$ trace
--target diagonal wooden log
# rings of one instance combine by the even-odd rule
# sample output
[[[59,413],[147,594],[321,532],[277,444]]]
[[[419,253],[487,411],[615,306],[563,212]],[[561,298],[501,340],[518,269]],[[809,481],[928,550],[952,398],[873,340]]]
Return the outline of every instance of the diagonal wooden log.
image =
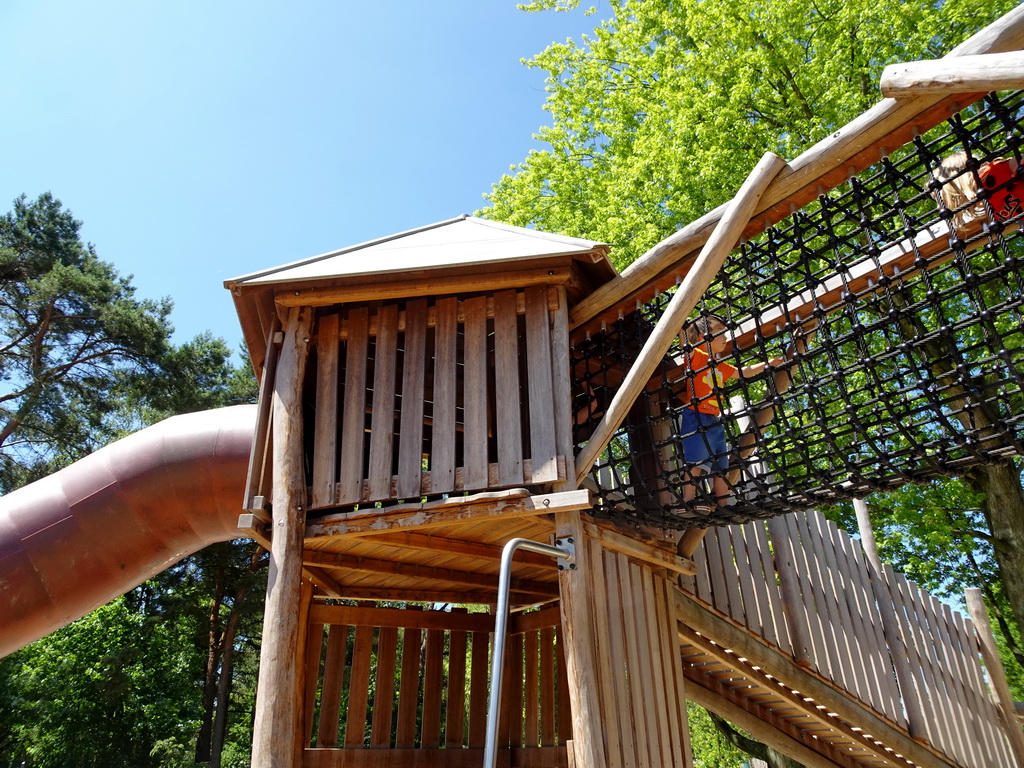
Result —
[[[880,89],[883,96],[895,98],[909,98],[926,95],[983,92],[1024,88],[1024,51],[1011,51],[929,60],[924,60],[892,64],[885,68],[880,79]]]
[[[683,323],[716,276],[729,253],[733,250],[768,184],[785,165],[785,160],[769,151],[762,157],[727,208],[716,228],[704,246],[693,267],[682,282],[616,393],[603,418],[578,456],[575,469],[577,486],[584,478],[597,458],[608,444],[672,343]]]

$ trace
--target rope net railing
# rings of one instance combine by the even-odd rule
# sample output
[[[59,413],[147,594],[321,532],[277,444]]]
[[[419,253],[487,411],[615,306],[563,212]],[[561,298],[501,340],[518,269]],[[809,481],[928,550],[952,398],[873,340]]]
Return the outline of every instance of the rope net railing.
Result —
[[[734,251],[584,483],[595,493],[595,514],[629,523],[681,528],[743,522],[944,475],[960,474],[969,466],[1024,452],[1024,248],[1018,228],[1024,190],[1021,150],[1024,93],[991,95]],[[575,439],[579,445],[587,440],[673,294],[669,290],[573,345]]]

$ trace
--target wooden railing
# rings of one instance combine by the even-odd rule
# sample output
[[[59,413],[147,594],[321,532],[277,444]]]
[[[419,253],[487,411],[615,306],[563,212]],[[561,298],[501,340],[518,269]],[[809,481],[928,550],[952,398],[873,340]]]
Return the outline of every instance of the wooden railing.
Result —
[[[949,757],[955,764],[972,768],[1004,768],[1015,761],[979,662],[979,640],[969,621],[888,567],[878,576],[866,561],[858,543],[818,513],[808,512],[710,530],[694,556],[699,571],[695,577],[683,577],[682,588],[703,605],[725,617],[839,691],[855,699],[882,718]],[[898,637],[886,639],[884,629],[886,613],[893,620]],[[895,654],[904,654],[910,664],[899,664]]]
[[[312,508],[416,499],[422,496],[552,483],[567,477],[568,414],[556,412],[556,403],[569,403],[565,290],[539,286],[466,297],[422,298],[324,309],[317,322],[315,414],[312,445]]]
[[[305,751],[305,767],[391,765],[472,767],[481,764],[486,728],[490,645],[494,619],[490,614],[316,604],[311,611],[312,637],[326,637],[309,661],[306,686],[310,745]],[[556,768],[567,764],[565,747],[571,723],[557,607],[515,616],[511,621],[503,684],[504,700],[499,732],[499,749],[513,752],[512,765]],[[386,762],[379,763],[380,750],[389,750]]]

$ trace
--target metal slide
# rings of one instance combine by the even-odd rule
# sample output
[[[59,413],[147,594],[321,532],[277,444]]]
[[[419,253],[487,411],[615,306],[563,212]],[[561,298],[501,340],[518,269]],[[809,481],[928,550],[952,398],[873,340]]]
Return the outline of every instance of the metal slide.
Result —
[[[237,521],[242,505],[245,479],[256,414],[256,406],[238,406],[173,417],[116,442],[54,474],[0,498],[0,658],[82,616],[211,543],[238,538]]]

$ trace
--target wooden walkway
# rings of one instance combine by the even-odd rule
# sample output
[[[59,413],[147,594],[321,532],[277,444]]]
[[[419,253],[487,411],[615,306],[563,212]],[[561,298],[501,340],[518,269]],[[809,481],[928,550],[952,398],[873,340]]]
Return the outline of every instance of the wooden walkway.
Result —
[[[969,621],[886,566],[884,574],[876,575],[854,540],[815,512],[710,530],[695,555],[697,576],[682,578],[676,608],[688,698],[720,714],[809,766],[930,766],[974,768],[1002,768],[1017,765],[999,708],[993,702],[979,660],[979,639]]]

